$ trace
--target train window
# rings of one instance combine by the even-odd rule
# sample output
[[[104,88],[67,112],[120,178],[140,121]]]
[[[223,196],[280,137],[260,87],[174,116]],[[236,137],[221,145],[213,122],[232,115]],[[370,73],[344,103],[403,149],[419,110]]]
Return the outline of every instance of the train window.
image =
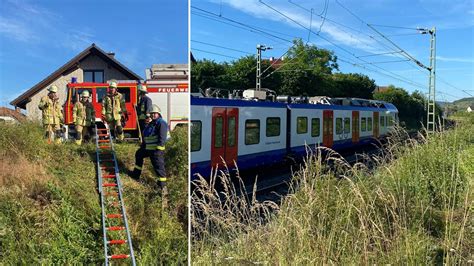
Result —
[[[311,136],[314,137],[318,137],[320,134],[320,119],[318,118],[312,118],[311,123]]]
[[[361,131],[363,132],[367,131],[367,127],[366,118],[364,117],[362,118],[361,119]]]
[[[336,134],[342,134],[343,132],[343,127],[342,118],[336,118]]]
[[[350,118],[344,118],[344,132],[345,134],[350,133]]]
[[[236,140],[236,118],[235,116],[230,116],[232,117],[228,117],[228,125],[227,144],[230,148],[231,147],[235,146]]]
[[[202,126],[202,122],[200,121],[191,121],[191,152],[198,151],[201,149],[201,142]]]
[[[103,87],[101,88],[96,88],[96,100],[98,103],[102,103],[103,99],[106,95],[107,91],[107,88]]]
[[[390,116],[386,118],[388,118],[388,126],[393,126],[393,117]]]
[[[130,88],[119,87],[117,90],[120,94],[121,93],[124,98],[126,103],[127,103],[131,102],[130,97]]]
[[[256,119],[249,119],[251,120],[246,120],[245,125],[245,144],[248,145],[258,144],[260,139],[260,120]]]
[[[223,136],[224,132],[223,117],[221,116],[217,116],[215,120],[214,142],[214,146],[215,148],[219,148],[223,147]]]
[[[297,117],[297,134],[304,134],[308,132],[308,118],[306,117]]]
[[[385,126],[385,116],[380,116],[380,126],[383,127]]]
[[[279,136],[280,134],[280,118],[278,117],[268,117],[266,120],[266,136],[269,137]]]
[[[371,131],[372,129],[372,117],[368,117],[367,120],[367,131]]]

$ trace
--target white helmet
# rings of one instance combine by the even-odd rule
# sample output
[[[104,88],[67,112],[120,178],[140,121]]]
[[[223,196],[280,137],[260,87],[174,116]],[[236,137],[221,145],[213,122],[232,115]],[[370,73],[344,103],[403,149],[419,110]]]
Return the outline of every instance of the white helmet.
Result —
[[[146,85],[140,84],[138,84],[138,91],[140,92],[147,93],[147,89]]]
[[[55,85],[53,85],[49,87],[48,90],[49,92],[53,93],[57,93],[58,91],[58,87]]]
[[[154,104],[152,106],[152,111],[151,109],[150,113],[160,113],[161,115],[161,110],[158,105]]]

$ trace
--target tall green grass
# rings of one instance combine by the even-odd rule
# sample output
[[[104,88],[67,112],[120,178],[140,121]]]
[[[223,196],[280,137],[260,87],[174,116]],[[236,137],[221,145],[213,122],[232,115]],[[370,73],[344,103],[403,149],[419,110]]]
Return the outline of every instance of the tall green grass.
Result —
[[[104,261],[103,253],[102,232],[99,199],[97,191],[95,164],[95,146],[91,144],[79,147],[73,144],[49,145],[42,139],[43,134],[40,126],[32,124],[12,125],[0,124],[0,264],[10,265],[17,264],[100,264]],[[172,133],[173,138],[167,143],[167,160],[170,177],[171,206],[169,210],[161,211],[161,198],[156,188],[154,176],[151,170],[151,164],[146,159],[142,182],[137,182],[127,177],[127,169],[132,169],[134,164],[134,154],[138,146],[134,144],[118,144],[116,148],[124,189],[125,201],[137,262],[142,265],[159,264],[184,264],[187,260],[187,177],[187,169],[181,165],[187,161],[187,133],[185,129]]]
[[[223,193],[216,192],[207,181],[201,179],[192,199],[192,262],[196,264],[263,264],[304,265],[327,264],[406,264],[410,265],[443,264],[451,265],[472,263],[474,254],[474,218],[473,214],[474,164],[474,118],[463,119],[454,130],[438,133],[416,141],[405,138],[400,134],[392,138],[385,155],[370,162],[376,166],[374,170],[363,164],[349,165],[336,156],[331,157],[337,169],[337,177],[318,156],[310,156],[306,161],[305,167],[294,175],[292,193],[285,197],[276,212],[272,203],[257,202],[253,197],[231,195],[233,187],[224,173],[217,175],[215,182],[222,182],[225,189]]]

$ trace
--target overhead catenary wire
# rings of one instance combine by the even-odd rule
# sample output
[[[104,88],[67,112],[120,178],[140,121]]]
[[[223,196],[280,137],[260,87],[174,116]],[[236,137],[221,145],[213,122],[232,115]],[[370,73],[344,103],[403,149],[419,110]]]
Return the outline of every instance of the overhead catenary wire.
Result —
[[[239,59],[236,57],[224,54],[214,52],[200,49],[196,48],[192,48],[191,50],[198,51],[205,53],[212,54],[225,57],[235,59]]]
[[[303,28],[307,30],[309,30],[314,34],[319,37],[333,45],[339,49],[347,53],[361,61],[365,63],[369,63],[370,62],[359,58],[358,59],[356,55],[355,54],[348,50],[333,42],[327,38],[319,34],[313,33],[315,32],[311,30],[297,21],[287,15],[261,0],[259,2],[266,6],[272,10],[279,14],[298,25]],[[399,78],[397,79],[404,79],[406,78],[376,65],[373,66],[383,71],[390,73],[394,76],[398,76]],[[425,87],[425,86],[418,83],[418,86]],[[414,83],[416,82],[410,81]]]
[[[223,46],[210,43],[196,40],[191,40],[191,42],[193,42],[206,45],[215,47],[225,49],[232,51],[243,53],[249,55],[253,55],[253,53],[252,53],[237,49]]]

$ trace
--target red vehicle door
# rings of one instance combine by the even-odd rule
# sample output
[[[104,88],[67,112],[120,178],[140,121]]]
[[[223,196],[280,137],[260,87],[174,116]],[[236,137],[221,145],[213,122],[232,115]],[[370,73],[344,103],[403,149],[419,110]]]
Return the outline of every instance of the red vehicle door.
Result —
[[[238,148],[238,108],[231,108],[215,107],[212,111],[212,120],[211,153],[211,166],[216,168],[216,164],[222,166],[224,161],[230,167],[234,167],[234,161],[237,162]]]
[[[379,116],[379,112],[374,112],[373,115],[373,133],[375,138],[378,138],[379,136],[379,123],[380,125]]]
[[[331,110],[324,110],[323,113],[323,146],[330,148],[333,144],[333,111]]]
[[[352,142],[355,143],[359,142],[359,111],[352,111]]]

